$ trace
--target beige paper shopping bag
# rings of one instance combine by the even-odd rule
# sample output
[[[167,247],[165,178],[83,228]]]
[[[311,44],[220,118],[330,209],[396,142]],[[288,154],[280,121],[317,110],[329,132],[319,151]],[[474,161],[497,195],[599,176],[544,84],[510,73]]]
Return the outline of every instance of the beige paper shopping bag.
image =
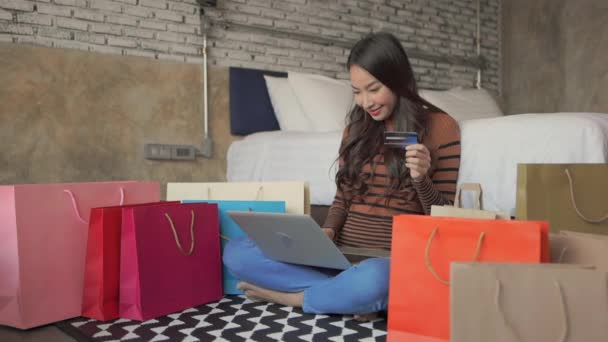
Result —
[[[431,216],[440,217],[478,218],[479,219],[510,219],[510,214],[503,212],[485,211],[482,207],[482,191],[480,183],[463,183],[458,187],[455,198],[454,206],[437,206],[435,205],[431,206]],[[462,208],[462,191],[472,191],[475,195],[475,200],[473,204],[473,208]]]
[[[248,200],[271,201],[285,201],[286,205],[286,213],[297,214],[310,214],[310,197],[308,183],[301,181],[284,181],[279,182],[222,182],[200,183],[168,183],[167,188],[167,200]]]
[[[550,257],[551,263],[563,263],[561,262],[563,255],[564,250],[565,252],[567,241],[567,237],[559,232],[557,233],[550,233],[549,235]]]
[[[553,263],[574,264],[579,264],[592,265],[599,271],[608,272],[608,236],[602,235],[584,233],[567,231],[562,231],[557,234],[550,234],[551,254],[551,259]]]
[[[451,269],[451,342],[521,342],[608,341],[608,274],[590,268],[574,265],[536,264],[453,263]]]
[[[608,164],[518,164],[517,177],[516,215],[518,219],[550,221],[550,229],[554,232],[564,230],[587,232],[597,234],[608,234]]]

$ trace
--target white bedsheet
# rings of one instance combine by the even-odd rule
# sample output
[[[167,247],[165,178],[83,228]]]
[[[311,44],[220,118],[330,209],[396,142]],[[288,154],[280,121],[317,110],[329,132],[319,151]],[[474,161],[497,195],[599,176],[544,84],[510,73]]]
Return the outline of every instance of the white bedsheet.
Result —
[[[588,113],[554,113],[550,114],[522,114],[493,118],[464,121],[460,123],[461,129],[462,150],[459,183],[466,182],[481,183],[484,192],[483,200],[485,209],[515,212],[516,175],[518,163],[608,163],[608,114]],[[337,166],[336,161],[342,132],[311,133],[275,131],[252,134],[230,145],[227,158],[228,163],[227,180],[235,181],[307,180],[310,185],[312,204],[329,205],[333,200],[336,188],[334,178]]]
[[[335,176],[337,169],[337,158],[342,132],[296,132],[275,131],[257,133],[247,136],[242,140],[234,142],[230,145],[227,155],[227,181],[259,181],[304,180],[309,182],[311,204],[328,205],[332,203],[336,191]]]
[[[515,214],[517,175],[517,163],[608,163],[608,114],[588,113],[553,113],[551,114],[520,114],[494,118],[465,121],[460,123],[462,152],[459,182],[475,182],[481,184],[483,191],[483,204],[486,209],[505,211]]]

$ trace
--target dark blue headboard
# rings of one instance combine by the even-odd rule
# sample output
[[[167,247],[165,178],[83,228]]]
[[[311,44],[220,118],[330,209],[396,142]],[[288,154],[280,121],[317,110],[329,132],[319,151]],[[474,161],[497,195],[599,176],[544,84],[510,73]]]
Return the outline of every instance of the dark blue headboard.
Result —
[[[247,135],[257,132],[279,130],[280,128],[274,112],[263,76],[266,75],[278,77],[287,77],[287,72],[276,72],[234,67],[229,68],[230,110],[230,118],[231,134],[236,135]]]

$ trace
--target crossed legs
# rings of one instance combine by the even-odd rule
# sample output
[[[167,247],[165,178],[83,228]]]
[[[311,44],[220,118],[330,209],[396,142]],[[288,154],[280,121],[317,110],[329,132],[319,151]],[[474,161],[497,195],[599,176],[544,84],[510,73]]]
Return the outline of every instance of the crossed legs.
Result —
[[[283,263],[272,260],[263,255],[254,242],[247,238],[231,240],[224,248],[224,263],[235,276],[242,280],[238,287],[244,291],[245,295],[253,299],[268,301],[291,306],[302,307],[303,311],[308,313],[329,314],[351,314],[360,319],[372,319],[378,311],[386,310],[388,298],[388,281],[390,265],[390,260],[385,258],[368,259],[342,272],[312,267]]]

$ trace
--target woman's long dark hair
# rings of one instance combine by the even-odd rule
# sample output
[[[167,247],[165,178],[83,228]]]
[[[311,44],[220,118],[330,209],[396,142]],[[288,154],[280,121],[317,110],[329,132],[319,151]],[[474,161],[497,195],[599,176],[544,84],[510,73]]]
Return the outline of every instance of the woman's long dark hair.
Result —
[[[398,100],[392,114],[395,124],[395,129],[399,131],[417,131],[419,142],[426,133],[429,111],[442,111],[419,96],[412,68],[408,58],[400,42],[392,35],[388,33],[374,33],[367,36],[355,44],[350,53],[347,63],[348,71],[354,65],[361,67],[390,89],[396,95]],[[362,166],[369,162],[373,163],[374,156],[382,152],[384,156],[384,161],[390,181],[386,194],[387,203],[394,194],[402,191],[411,180],[404,162],[404,152],[396,149],[383,149],[383,144],[385,127],[384,122],[374,120],[361,106],[355,106],[347,117],[347,127],[348,133],[339,150],[339,159],[344,160],[344,166],[340,167],[336,175],[336,183],[339,189],[344,184],[348,190],[344,195],[347,203],[351,202],[353,198],[369,193],[367,187],[364,183],[365,179],[373,177],[374,167],[372,163],[372,174],[362,175]]]

